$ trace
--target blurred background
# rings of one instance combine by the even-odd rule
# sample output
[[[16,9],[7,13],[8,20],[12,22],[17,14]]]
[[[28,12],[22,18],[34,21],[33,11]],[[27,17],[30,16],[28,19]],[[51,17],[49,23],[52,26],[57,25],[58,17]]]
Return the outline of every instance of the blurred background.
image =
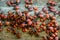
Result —
[[[41,11],[41,8],[45,6],[48,1],[49,0],[33,0],[33,6],[37,6]],[[9,10],[12,10],[13,7],[8,7],[6,4],[7,1],[10,1],[8,0],[0,0],[0,9],[1,9],[6,12]],[[21,4],[18,6],[20,6],[20,10],[26,10],[24,6],[25,6],[24,1],[25,0],[21,0]],[[60,0],[54,0],[59,3],[56,5],[59,6],[60,4]],[[57,6],[56,8],[58,9]]]

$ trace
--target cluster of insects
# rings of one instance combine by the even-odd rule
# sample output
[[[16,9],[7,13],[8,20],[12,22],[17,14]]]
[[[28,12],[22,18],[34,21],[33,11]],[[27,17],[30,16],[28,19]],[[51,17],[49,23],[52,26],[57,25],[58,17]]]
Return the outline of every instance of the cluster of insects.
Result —
[[[31,0],[25,0],[25,8],[26,8],[29,10],[27,11],[20,12],[19,9],[19,4],[21,3],[20,0],[12,1],[13,0],[9,1],[8,0],[7,5],[10,6],[15,7],[13,8],[16,12],[15,13],[10,11],[9,10],[6,16],[2,11],[0,14],[0,32],[4,31],[3,30],[2,26],[6,26],[7,28],[6,27],[7,32],[11,32],[12,34],[16,35],[17,38],[20,38],[21,37],[21,33],[17,32],[16,29],[17,27],[17,30],[21,30],[23,32],[28,32],[28,34],[32,35],[39,36],[39,32],[40,34],[43,30],[44,31],[49,35],[47,37],[43,37],[42,36],[43,40],[59,40],[58,37],[58,33],[59,27],[58,29],[59,26],[56,20],[56,19],[55,15],[58,14],[59,14],[59,11],[55,10],[54,6],[58,5],[57,4],[57,3],[51,0],[49,0],[48,4],[47,2],[48,7],[46,8],[47,7],[42,8],[42,11],[40,11],[39,12],[38,7],[32,7],[33,1]],[[33,11],[34,11],[34,16],[32,16],[28,13],[32,11]],[[53,15],[51,15],[50,12],[53,12],[55,14]],[[47,10],[47,8],[48,8],[48,9]]]

